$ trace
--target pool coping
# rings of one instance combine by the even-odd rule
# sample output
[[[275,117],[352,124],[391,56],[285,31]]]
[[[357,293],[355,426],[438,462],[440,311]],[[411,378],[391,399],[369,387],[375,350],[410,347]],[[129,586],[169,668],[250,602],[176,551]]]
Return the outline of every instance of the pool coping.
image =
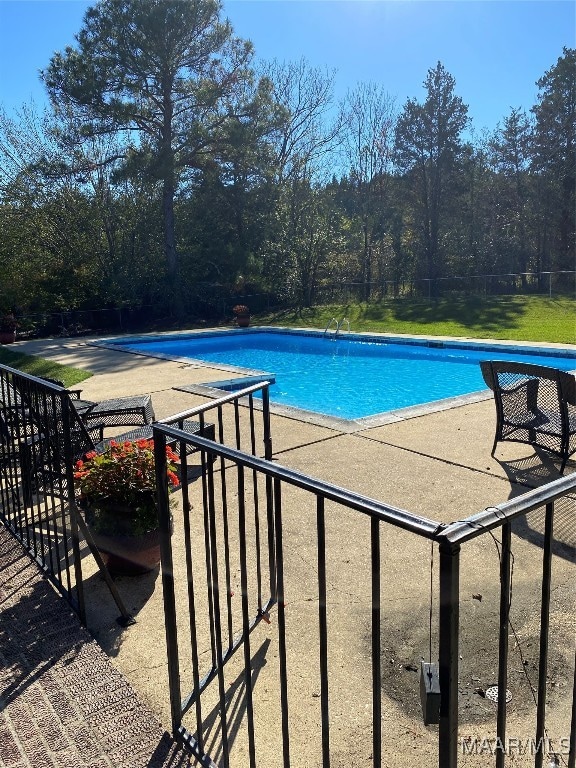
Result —
[[[89,345],[125,353],[179,362],[191,367],[204,368],[237,374],[234,378],[212,380],[204,383],[178,386],[173,389],[216,399],[222,396],[223,391],[228,391],[235,382],[248,386],[254,383],[275,380],[275,373],[220,363],[211,363],[199,359],[161,353],[148,353],[128,348],[120,349],[117,343],[107,343],[113,340],[147,339],[151,341],[155,340],[180,339],[201,334],[214,336],[236,334],[246,334],[266,332],[305,335],[323,338],[327,332],[316,329],[276,326],[252,326],[248,328],[215,328],[145,334],[112,336],[105,339],[85,342]],[[346,433],[353,433],[491,399],[493,395],[490,388],[474,392],[380,413],[356,419],[344,419],[270,401],[270,412],[276,415]],[[549,350],[571,352],[576,356],[576,346],[547,342],[522,342],[507,340],[485,340],[463,337],[420,336],[369,332],[346,332],[341,335],[368,341],[407,344],[415,346],[465,348],[479,348],[497,352],[504,347],[513,350],[528,350],[545,358],[551,356],[537,350]],[[258,409],[262,407],[259,401],[255,399],[254,406]],[[576,358],[575,369],[571,372],[576,374]]]

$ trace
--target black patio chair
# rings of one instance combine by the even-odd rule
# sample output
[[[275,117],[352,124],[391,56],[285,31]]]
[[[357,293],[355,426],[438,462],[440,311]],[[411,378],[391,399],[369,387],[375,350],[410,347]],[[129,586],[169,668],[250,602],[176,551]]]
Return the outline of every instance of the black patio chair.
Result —
[[[109,399],[95,403],[84,412],[80,414],[87,425],[95,424],[101,424],[105,427],[150,425],[154,422],[155,416],[150,395],[137,395],[125,397]]]
[[[147,394],[115,398],[98,401],[85,400],[81,398],[81,390],[66,389],[71,398],[72,404],[83,420],[88,426],[101,424],[105,427],[128,426],[143,426],[151,424],[155,419],[151,396]],[[64,388],[63,381],[47,377],[40,377],[44,380]]]
[[[493,456],[498,442],[506,440],[538,446],[559,456],[562,460],[560,475],[564,472],[568,459],[576,450],[576,378],[571,374],[554,368],[517,362],[483,361],[479,364],[485,381],[494,394],[497,416],[496,431],[492,452]]]
[[[104,452],[113,440],[120,443],[126,440],[148,439],[152,437],[152,426],[147,424],[129,432],[104,439],[104,429],[107,423],[94,421],[86,422],[75,406],[76,399],[65,389],[56,385],[58,397],[48,397],[32,385],[28,388],[23,381],[18,388],[12,385],[12,399],[17,399],[18,424],[12,437],[19,442],[25,504],[29,505],[33,492],[42,492],[45,486],[49,486],[53,495],[59,496],[58,489],[64,482],[67,470],[65,463],[66,452],[64,426],[67,422],[70,437],[71,459],[75,462],[91,451]],[[215,440],[215,424],[185,420],[182,424],[182,430],[192,434],[199,434],[211,440]],[[194,453],[197,449],[189,446],[186,453]],[[178,443],[173,447],[178,450]]]

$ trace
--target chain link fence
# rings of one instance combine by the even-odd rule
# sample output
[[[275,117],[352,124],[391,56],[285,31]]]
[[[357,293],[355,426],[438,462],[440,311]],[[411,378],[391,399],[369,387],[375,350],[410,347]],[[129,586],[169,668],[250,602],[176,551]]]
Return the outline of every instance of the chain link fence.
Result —
[[[433,279],[406,279],[375,281],[370,283],[354,282],[344,282],[321,285],[316,292],[316,303],[351,302],[391,298],[398,299],[425,299],[476,296],[480,297],[518,295],[545,295],[551,298],[556,297],[576,298],[576,271],[535,272],[442,277]]]
[[[485,297],[517,295],[541,295],[553,298],[576,298],[576,271],[558,271],[552,272],[455,276],[435,279],[391,280],[370,283],[354,282],[326,283],[319,285],[314,293],[314,305],[387,300],[431,300],[441,298]],[[17,313],[18,327],[18,338],[45,337],[66,337],[131,333],[138,333],[182,327],[163,305],[149,305],[144,306],[60,311],[37,313]],[[231,295],[220,285],[203,285],[196,294],[186,297],[185,322],[196,325],[233,322],[233,305],[240,303],[248,305],[252,313],[259,314],[281,309],[289,309],[301,306],[297,298],[282,298],[276,293],[246,293]]]

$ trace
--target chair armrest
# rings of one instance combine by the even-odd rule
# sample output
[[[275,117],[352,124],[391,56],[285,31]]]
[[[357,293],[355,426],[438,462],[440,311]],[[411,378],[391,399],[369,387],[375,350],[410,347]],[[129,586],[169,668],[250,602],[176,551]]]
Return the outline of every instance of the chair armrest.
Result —
[[[103,440],[103,436],[105,425],[102,423],[91,423],[89,426],[85,425],[88,433],[93,443],[96,444]]]

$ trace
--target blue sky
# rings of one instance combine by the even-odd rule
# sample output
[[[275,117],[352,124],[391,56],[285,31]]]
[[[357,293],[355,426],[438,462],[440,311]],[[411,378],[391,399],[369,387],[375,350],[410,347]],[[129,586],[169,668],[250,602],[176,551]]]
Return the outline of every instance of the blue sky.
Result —
[[[336,98],[342,98],[361,81],[380,83],[401,107],[409,96],[422,101],[426,94],[422,86],[429,68],[440,61],[456,80],[456,92],[468,106],[475,130],[492,129],[515,107],[530,110],[537,93],[536,80],[561,57],[563,46],[576,48],[576,4],[571,0],[224,0],[224,10],[238,35],[253,40],[257,58],[296,61],[303,57],[312,65],[336,70]],[[73,42],[89,3],[78,0],[0,0],[0,103],[10,112],[32,98],[39,105],[46,99],[37,72],[48,64],[52,53]]]

